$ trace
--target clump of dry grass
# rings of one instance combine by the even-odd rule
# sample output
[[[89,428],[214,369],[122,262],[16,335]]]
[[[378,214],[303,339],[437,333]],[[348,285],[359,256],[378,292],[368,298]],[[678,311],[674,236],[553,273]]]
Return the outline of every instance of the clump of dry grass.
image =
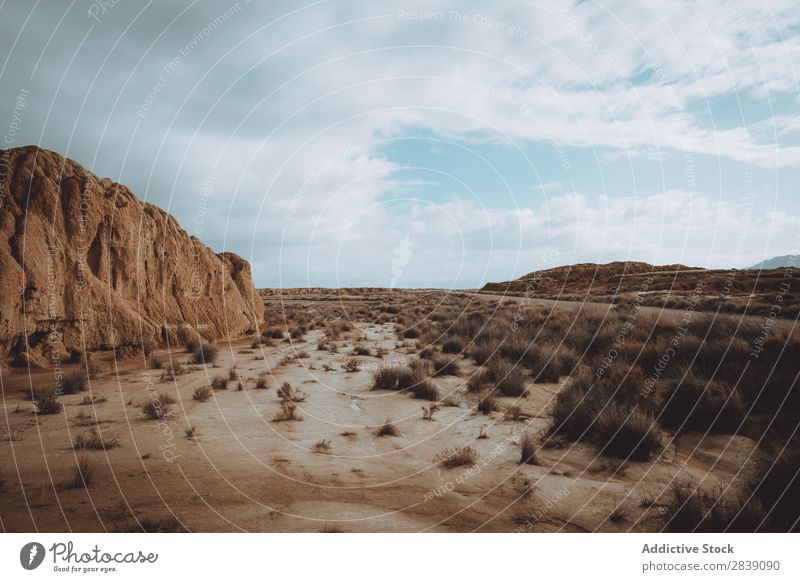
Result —
[[[211,385],[212,389],[217,390],[227,389],[227,385],[228,381],[225,377],[221,375],[217,375],[212,379],[212,383]]]
[[[213,394],[213,390],[206,386],[195,388],[193,395],[193,399],[199,401],[204,402],[211,398]]]
[[[361,366],[361,362],[355,358],[349,358],[344,362],[343,369],[347,372],[353,373],[358,371]]]
[[[96,465],[89,458],[84,452],[78,457],[76,466],[73,469],[72,477],[68,485],[73,488],[85,488],[92,484],[96,469]]]
[[[504,415],[505,419],[517,422],[523,420],[525,417],[520,406],[518,405],[511,405],[505,410]]]
[[[446,357],[436,357],[433,362],[433,375],[438,377],[450,375],[451,376],[460,376],[460,370],[457,362],[456,361]]]
[[[521,438],[520,445],[521,452],[520,459],[520,464],[528,464],[535,465],[539,464],[537,455],[538,449],[538,445],[537,440],[530,432],[526,431]]]
[[[395,426],[388,418],[384,423],[384,424],[380,426],[376,434],[380,437],[389,436],[398,436],[399,432]]]
[[[152,420],[162,420],[168,416],[175,401],[172,397],[166,394],[160,393],[155,396],[155,398],[151,397],[151,402],[147,403],[143,408],[143,411],[148,418]]]
[[[479,401],[477,407],[478,411],[485,415],[490,414],[497,409],[497,404],[495,398],[492,393],[488,394]]]
[[[211,344],[206,342],[202,342],[196,346],[193,351],[192,360],[193,364],[208,364],[212,363],[216,360],[218,353],[217,348]]]
[[[99,404],[107,402],[107,398],[101,396],[87,395],[83,397],[79,405],[90,405]]]
[[[188,438],[193,438],[197,436],[198,435],[197,426],[193,425],[184,430],[185,437]]]
[[[427,400],[437,402],[440,400],[440,394],[438,389],[432,381],[426,379],[419,382],[412,386],[412,391],[414,398]]]
[[[461,466],[471,466],[477,461],[477,452],[471,447],[466,445],[461,447],[452,447],[445,450],[437,455],[436,461],[445,468],[453,468]]]
[[[307,398],[307,394],[299,390],[294,389],[289,382],[285,382],[277,389],[278,397],[285,402],[304,402]]]
[[[88,375],[83,371],[79,371],[68,375],[62,379],[61,392],[64,394],[74,394],[86,391],[88,387]]]
[[[627,409],[617,404],[610,404],[601,412],[592,428],[592,438],[601,448],[601,453],[608,456],[622,458],[637,461],[647,461],[653,453],[659,449],[660,445],[657,428],[652,417],[638,408]]]
[[[63,409],[63,404],[59,401],[55,392],[48,392],[39,396],[35,402],[37,409],[37,414],[46,415],[60,413]]]
[[[520,367],[505,359],[495,359],[489,364],[488,371],[488,376],[495,384],[496,388],[500,394],[512,397],[520,397],[527,394],[525,387],[525,376]]]
[[[298,409],[297,405],[292,400],[285,400],[281,402],[281,408],[276,415],[274,419],[276,422],[289,421],[301,421],[302,418],[297,411]]]
[[[435,403],[428,406],[422,406],[422,410],[423,412],[422,416],[423,420],[427,420],[431,421],[434,420],[434,414],[439,410],[439,406]]]
[[[119,441],[115,439],[104,440],[96,427],[88,432],[89,433],[77,435],[73,444],[73,449],[78,450],[106,450],[120,446],[119,445]]]
[[[395,366],[383,366],[383,365],[373,372],[372,385],[372,389],[377,390],[394,390],[398,389],[399,381],[402,373],[401,369]]]
[[[315,453],[326,454],[330,452],[332,448],[332,444],[330,440],[322,438],[318,441],[312,446],[311,450]]]

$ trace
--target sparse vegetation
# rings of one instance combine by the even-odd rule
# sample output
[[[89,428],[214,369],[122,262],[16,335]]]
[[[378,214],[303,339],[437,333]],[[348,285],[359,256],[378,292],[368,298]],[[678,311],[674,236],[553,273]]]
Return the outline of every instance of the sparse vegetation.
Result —
[[[490,414],[497,409],[496,399],[492,394],[488,394],[479,400],[477,407],[479,412],[485,415],[489,415]]]
[[[316,442],[311,448],[312,452],[317,453],[327,454],[331,451],[332,445],[331,441],[323,438]]]
[[[442,357],[440,358],[435,358],[433,362],[433,375],[438,377],[441,376],[459,376],[460,372],[458,364],[456,361],[446,357]]]
[[[538,447],[537,439],[529,432],[527,431],[523,433],[520,442],[520,452],[521,450],[520,461],[521,464],[528,464],[535,465],[539,464],[537,455]]]
[[[348,372],[356,372],[360,369],[361,365],[360,361],[354,358],[349,358],[344,362],[343,369]]]
[[[278,422],[287,421],[298,421],[303,419],[297,412],[297,405],[292,400],[283,400],[281,403],[281,407],[274,420]]]
[[[285,402],[302,402],[306,400],[307,394],[299,390],[295,390],[289,382],[285,382],[277,389],[278,397]]]
[[[461,466],[471,466],[477,461],[477,453],[472,447],[468,446],[460,446],[462,447],[450,448],[440,453],[437,457],[437,462],[444,467],[449,468],[453,468]]]
[[[376,434],[380,437],[389,436],[398,436],[399,432],[391,420],[387,419],[384,424],[380,426]]]
[[[72,476],[68,486],[74,488],[86,488],[93,483],[96,466],[84,452],[78,456],[76,465],[73,469]]]
[[[43,415],[55,414],[59,413],[63,410],[63,406],[54,392],[48,392],[39,396],[35,402],[38,414]]]
[[[104,440],[101,435],[98,429],[91,429],[88,433],[77,435],[73,444],[73,448],[77,450],[106,450],[120,446],[118,440],[114,439]]]
[[[82,371],[78,372],[75,372],[64,377],[62,381],[62,388],[61,392],[64,394],[74,394],[86,391],[88,387],[88,382],[87,375]]]
[[[202,342],[192,350],[193,355],[191,360],[195,364],[213,364],[216,360],[218,353],[217,347],[207,342]]]
[[[201,402],[205,402],[213,396],[213,390],[206,386],[195,388],[193,395],[193,399]]]
[[[427,420],[431,421],[434,420],[434,414],[439,410],[439,406],[435,403],[428,406],[422,406],[423,416],[422,414],[423,420]]]
[[[152,420],[162,420],[168,416],[175,401],[172,397],[163,393],[155,395],[155,399],[151,394],[151,401],[146,404],[143,408],[143,411],[147,417]]]

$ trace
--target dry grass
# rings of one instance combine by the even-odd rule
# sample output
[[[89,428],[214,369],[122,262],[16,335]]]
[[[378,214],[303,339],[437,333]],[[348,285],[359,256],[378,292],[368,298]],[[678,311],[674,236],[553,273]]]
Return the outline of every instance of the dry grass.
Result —
[[[206,386],[195,388],[193,395],[193,399],[201,402],[205,402],[213,396],[213,390]]]
[[[293,421],[301,421],[302,417],[299,415],[297,406],[293,401],[287,400],[281,401],[281,408],[276,415],[274,419],[276,422]]]
[[[388,418],[384,423],[384,424],[380,426],[376,433],[376,435],[380,437],[389,436],[399,436],[399,432],[395,426]]]
[[[119,446],[119,441],[115,439],[104,440],[97,429],[91,429],[88,433],[82,434],[77,436],[73,444],[73,449],[78,450],[108,450]]]
[[[175,401],[171,396],[161,393],[154,398],[151,395],[151,402],[149,402],[143,407],[143,411],[147,417],[152,420],[161,420],[167,418]]]
[[[497,405],[495,397],[491,394],[488,394],[479,401],[477,407],[478,411],[484,415],[488,415],[497,409]]]
[[[70,480],[68,485],[72,488],[86,488],[93,483],[96,466],[84,452],[78,456],[76,465],[73,469],[71,480]]]
[[[312,446],[311,451],[315,453],[326,454],[330,453],[332,448],[332,444],[330,440],[322,438],[318,441]]]
[[[460,376],[460,370],[457,362],[447,357],[436,357],[433,362],[433,375],[437,377],[444,376]]]
[[[472,466],[477,460],[477,453],[471,446],[463,446],[461,447],[450,448],[438,454],[436,461],[445,468],[453,468],[461,466]]]
[[[62,412],[63,406],[54,392],[49,392],[40,396],[35,402],[37,410],[37,414],[43,415],[56,414]]]
[[[538,441],[530,432],[526,431],[522,436],[520,443],[520,463],[525,464],[538,465],[539,463],[537,455],[538,449]]]
[[[211,364],[217,359],[218,351],[216,347],[209,343],[203,342],[195,347],[192,351],[192,362],[195,364]]]

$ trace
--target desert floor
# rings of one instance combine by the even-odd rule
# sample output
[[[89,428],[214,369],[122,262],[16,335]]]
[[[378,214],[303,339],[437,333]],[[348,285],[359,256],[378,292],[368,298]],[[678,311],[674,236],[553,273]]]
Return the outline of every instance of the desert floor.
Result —
[[[342,531],[346,532],[495,531],[649,531],[661,529],[658,498],[673,480],[691,480],[725,486],[751,452],[754,442],[742,436],[683,436],[649,462],[623,462],[599,456],[595,447],[583,443],[541,447],[537,464],[520,464],[520,440],[525,431],[542,436],[549,423],[553,397],[564,383],[530,384],[527,398],[498,398],[499,410],[486,416],[475,410],[477,396],[466,392],[465,381],[477,366],[460,356],[461,375],[434,378],[444,401],[432,420],[422,419],[422,407],[431,404],[401,392],[372,390],[372,372],[382,365],[402,365],[419,355],[418,341],[398,339],[395,323],[354,320],[351,329],[336,341],[338,352],[317,349],[322,329],[310,329],[301,340],[278,340],[271,346],[251,348],[252,338],[219,345],[219,356],[212,367],[186,365],[187,372],[165,382],[141,357],[115,361],[112,354],[97,355],[100,372],[90,383],[90,392],[59,397],[65,408],[61,414],[35,415],[27,390],[52,384],[52,371],[3,368],[0,431],[0,465],[5,481],[0,498],[0,527],[5,531],[176,531]],[[308,397],[297,405],[301,420],[277,421],[281,407],[276,388],[286,381]],[[469,444],[478,454],[473,465],[447,468],[438,462],[443,450]],[[142,410],[155,392],[171,395],[176,401],[167,420],[148,420]],[[75,451],[72,442],[92,429],[119,445],[107,450]],[[193,400],[192,393],[235,367],[242,381],[232,380],[205,402]],[[386,350],[381,356],[358,356],[359,371],[344,370],[355,343]],[[77,461],[85,456],[95,471],[87,488],[71,485]],[[155,352],[165,362],[186,362],[191,355],[178,348]],[[377,436],[378,428],[389,418],[399,431],[398,436]],[[521,408],[513,419],[503,412],[514,404]],[[266,379],[266,389],[256,388],[257,378]],[[303,300],[303,308],[314,309],[314,302]],[[81,404],[89,394],[96,403]],[[184,431],[195,426],[194,437]]]

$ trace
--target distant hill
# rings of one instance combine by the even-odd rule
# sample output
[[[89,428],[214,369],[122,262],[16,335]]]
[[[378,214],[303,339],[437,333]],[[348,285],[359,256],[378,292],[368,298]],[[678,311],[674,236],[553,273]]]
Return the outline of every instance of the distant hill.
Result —
[[[677,264],[673,265],[657,266],[642,262],[627,261],[604,264],[584,263],[558,267],[527,274],[516,280],[498,283],[487,283],[481,290],[485,292],[499,292],[514,293],[544,291],[569,292],[585,293],[593,290],[606,292],[621,286],[623,277],[626,283],[635,280],[634,287],[648,276],[657,275],[669,285],[679,276],[684,276],[688,273],[700,273],[704,270]]]
[[[779,268],[800,266],[800,261],[796,255],[785,255],[783,256],[779,256],[768,259],[750,267],[747,267],[746,270],[778,269]]]

